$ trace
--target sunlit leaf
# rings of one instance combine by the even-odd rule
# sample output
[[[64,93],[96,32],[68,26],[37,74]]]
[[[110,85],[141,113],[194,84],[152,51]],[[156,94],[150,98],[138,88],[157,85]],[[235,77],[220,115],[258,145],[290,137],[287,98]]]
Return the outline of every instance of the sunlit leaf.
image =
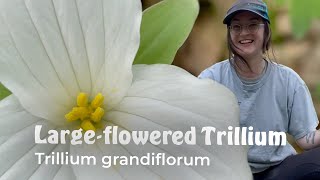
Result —
[[[319,83],[316,88],[316,96],[320,101],[320,83]]]
[[[288,0],[277,0],[273,2],[275,3],[275,4],[279,6],[282,6],[288,3]],[[268,1],[273,1],[271,0],[270,0]]]
[[[158,63],[167,64],[171,64],[174,58],[177,51],[182,45],[190,33],[199,12],[199,5],[197,0],[165,0],[151,7],[144,11],[142,19],[141,30],[141,41],[139,49],[137,55],[135,59],[134,64],[153,64]]]
[[[320,5],[320,1],[318,0],[310,0],[306,1],[298,0],[292,0],[290,1],[289,10],[291,20],[292,28],[294,34],[297,38],[301,38],[307,31],[310,27],[312,20],[320,17],[320,10],[319,12]]]
[[[11,94],[12,93],[8,90],[0,83],[0,100],[1,100]]]

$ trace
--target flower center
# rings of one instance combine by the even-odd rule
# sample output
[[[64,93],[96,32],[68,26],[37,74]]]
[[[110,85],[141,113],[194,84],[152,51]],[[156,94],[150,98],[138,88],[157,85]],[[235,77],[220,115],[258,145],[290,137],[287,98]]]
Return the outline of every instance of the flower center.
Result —
[[[73,122],[78,121],[80,124],[80,128],[81,128],[85,131],[91,130],[95,131],[96,129],[101,127],[101,120],[104,114],[104,110],[102,107],[104,99],[104,96],[100,93],[98,93],[92,101],[90,104],[88,100],[88,95],[85,93],[80,93],[77,97],[77,106],[72,108],[70,112],[65,115],[67,122]]]

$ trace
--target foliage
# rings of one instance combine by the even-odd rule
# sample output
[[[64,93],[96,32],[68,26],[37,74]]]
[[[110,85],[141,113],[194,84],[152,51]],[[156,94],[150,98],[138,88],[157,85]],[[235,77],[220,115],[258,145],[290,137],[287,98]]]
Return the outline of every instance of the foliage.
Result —
[[[316,18],[320,18],[320,10],[319,12],[320,5],[320,1],[318,0],[309,0],[305,1],[299,0],[291,0],[286,2],[290,3],[289,4],[289,13],[293,32],[295,36],[295,37],[300,38],[305,34],[310,27],[312,20]]]
[[[320,100],[320,82],[316,88],[316,93],[315,93],[317,98]]]
[[[309,0],[305,1],[301,0],[275,0],[277,1],[271,0],[266,0],[266,1],[271,3],[271,2],[277,6],[283,6],[288,7],[289,17],[290,15],[290,21],[293,33],[296,39],[297,38],[302,38],[308,30],[310,27],[312,20],[317,19],[315,18],[320,18],[320,11],[318,10],[320,7],[320,1],[318,0]]]
[[[0,83],[0,100],[1,100],[11,94],[12,93],[8,90]]]
[[[174,59],[175,55],[178,50],[182,45],[187,38],[191,31],[195,21],[199,12],[199,5],[197,0],[165,0],[145,10],[143,13],[141,28],[141,40],[139,49],[137,55],[135,59],[134,64],[153,64],[158,63],[167,64],[171,64]]]
[[[282,6],[288,3],[288,0],[276,0],[275,3],[276,5],[281,6]]]

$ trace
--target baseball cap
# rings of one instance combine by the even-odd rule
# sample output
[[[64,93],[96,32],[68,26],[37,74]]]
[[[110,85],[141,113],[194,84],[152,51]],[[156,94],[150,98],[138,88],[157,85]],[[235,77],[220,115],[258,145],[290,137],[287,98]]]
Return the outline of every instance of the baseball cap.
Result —
[[[228,10],[226,15],[223,21],[223,23],[229,25],[230,23],[230,22],[236,13],[240,11],[249,11],[258,15],[264,19],[270,24],[270,20],[269,19],[267,5],[261,0],[238,0],[238,1],[234,3],[230,9]]]

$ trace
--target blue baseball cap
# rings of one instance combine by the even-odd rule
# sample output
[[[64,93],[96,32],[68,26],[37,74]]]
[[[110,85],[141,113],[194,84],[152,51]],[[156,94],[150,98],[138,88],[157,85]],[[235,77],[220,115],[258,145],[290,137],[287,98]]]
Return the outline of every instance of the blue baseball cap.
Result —
[[[261,0],[239,0],[233,4],[232,7],[228,10],[226,15],[223,21],[223,24],[225,24],[229,25],[234,15],[240,11],[249,11],[258,15],[265,20],[270,24],[270,20],[269,19],[267,5]]]

